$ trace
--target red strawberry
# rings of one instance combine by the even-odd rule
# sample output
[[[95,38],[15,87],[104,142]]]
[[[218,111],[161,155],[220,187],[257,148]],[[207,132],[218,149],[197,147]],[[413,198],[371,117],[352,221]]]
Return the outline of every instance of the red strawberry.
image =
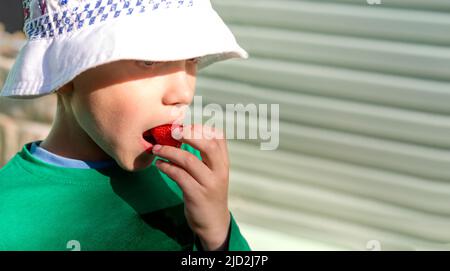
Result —
[[[182,143],[179,141],[173,138],[171,134],[172,130],[172,124],[167,124],[159,126],[158,126],[151,129],[145,132],[144,133],[144,138],[148,141],[153,144],[167,145],[172,146],[179,148],[180,148]],[[173,128],[179,127],[183,127],[180,125],[173,125]]]

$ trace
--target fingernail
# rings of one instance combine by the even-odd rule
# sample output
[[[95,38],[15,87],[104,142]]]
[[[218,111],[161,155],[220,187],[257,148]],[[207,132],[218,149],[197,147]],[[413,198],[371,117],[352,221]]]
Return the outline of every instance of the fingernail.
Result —
[[[156,152],[160,150],[162,146],[158,144],[156,145],[154,145],[152,149],[153,152]]]

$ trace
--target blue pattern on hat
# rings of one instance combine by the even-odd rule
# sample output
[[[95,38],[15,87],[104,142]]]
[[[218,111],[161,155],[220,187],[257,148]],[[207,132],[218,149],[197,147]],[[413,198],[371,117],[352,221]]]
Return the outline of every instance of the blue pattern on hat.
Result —
[[[59,0],[59,5],[64,9],[59,12],[52,15],[47,14],[48,12],[45,0],[36,0],[40,11],[40,16],[36,18],[31,18],[31,10],[32,0],[23,0],[24,14],[25,22],[24,31],[29,40],[44,39],[52,38],[56,35],[62,35],[102,22],[116,18],[139,13],[143,13],[150,10],[153,11],[160,9],[187,7],[193,6],[195,0],[101,0],[97,0],[95,4],[91,3],[81,4],[70,9],[66,8],[69,0]]]

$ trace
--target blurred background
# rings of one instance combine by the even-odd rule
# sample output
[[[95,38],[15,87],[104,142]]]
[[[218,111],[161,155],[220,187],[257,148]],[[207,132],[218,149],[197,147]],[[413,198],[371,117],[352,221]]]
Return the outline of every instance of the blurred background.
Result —
[[[313,1],[291,0],[212,0],[213,5],[250,55],[248,60],[232,60],[213,65],[198,74],[197,95],[203,95],[203,103],[280,104],[280,144],[277,150],[261,151],[256,140],[230,140],[231,170],[230,207],[250,245],[255,250],[450,250],[450,0],[319,0]],[[54,96],[50,96],[30,101],[0,99],[0,168],[28,141],[46,138],[56,107]],[[23,44],[21,0],[2,0],[0,6],[0,63],[0,87],[19,49]]]

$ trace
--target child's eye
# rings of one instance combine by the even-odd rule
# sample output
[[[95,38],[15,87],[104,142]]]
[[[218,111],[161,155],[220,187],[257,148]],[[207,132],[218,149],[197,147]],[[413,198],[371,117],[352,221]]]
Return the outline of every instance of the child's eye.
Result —
[[[160,63],[161,63],[163,62],[151,61],[137,61],[138,63],[139,64],[145,67],[152,67]],[[191,58],[193,59],[188,59],[188,61],[194,63],[198,63],[198,59],[200,58]]]
[[[149,61],[141,61],[142,65],[146,66],[147,67],[153,66],[159,62]]]
[[[152,68],[158,64],[162,62],[152,61],[138,60],[137,59],[136,64],[142,67],[143,68]]]

